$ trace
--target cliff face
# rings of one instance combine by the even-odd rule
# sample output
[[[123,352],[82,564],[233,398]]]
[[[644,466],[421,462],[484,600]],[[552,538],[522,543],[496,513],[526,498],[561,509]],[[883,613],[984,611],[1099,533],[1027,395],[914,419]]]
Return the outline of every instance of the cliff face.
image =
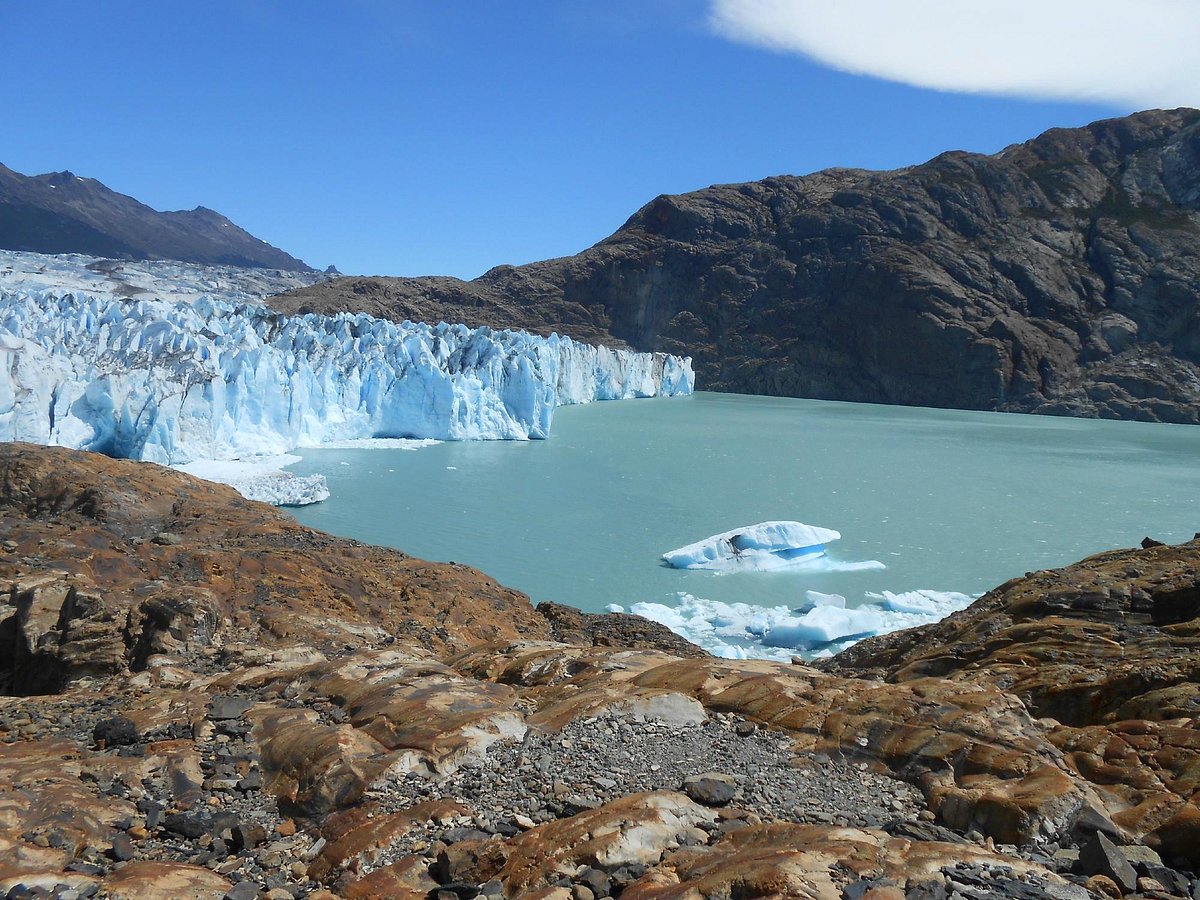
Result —
[[[560,332],[693,356],[701,389],[901,404],[1200,423],[1200,111],[1184,109],[1141,113],[1076,129],[1058,129],[992,156],[950,151],[920,166],[889,172],[835,170],[659,197],[638,211],[616,234],[574,257],[492,270],[472,283],[443,278],[338,280],[277,298],[281,309],[364,310],[384,316],[456,320]]]
[[[5,443],[0,460],[0,660],[0,891],[26,897],[20,886],[124,897],[262,895],[425,898],[438,895],[557,898],[875,897],[879,898],[1189,896],[1200,885],[1200,720],[1197,713],[1200,543],[1115,552],[1009,583],[943,624],[865,643],[823,667],[708,658],[644,619],[539,607],[463,565],[428,563],[301,528],[280,512],[171,470],[66,450]]]
[[[199,263],[312,271],[305,263],[251,235],[219,213],[201,206],[189,211],[159,212],[130,197],[113,191],[98,181],[63,172],[27,177],[0,164],[0,248],[52,254],[70,253],[89,254],[116,259],[167,259]]]

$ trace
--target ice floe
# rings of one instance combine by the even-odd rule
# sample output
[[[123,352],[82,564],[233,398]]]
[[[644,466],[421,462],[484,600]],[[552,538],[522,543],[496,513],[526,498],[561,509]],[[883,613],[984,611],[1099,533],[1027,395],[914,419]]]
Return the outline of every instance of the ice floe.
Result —
[[[793,521],[771,521],[727,531],[663,554],[662,559],[671,567],[683,569],[705,569],[717,571],[773,570],[797,565],[825,555],[827,543],[840,539],[840,532]]]
[[[866,637],[883,634],[936,621],[971,604],[975,598],[964,593],[927,590],[901,592],[866,592],[864,602],[853,608],[840,606],[841,596],[808,592],[807,602],[798,608],[788,606],[764,607],[702,599],[681,591],[676,605],[648,602],[633,603],[629,611],[663,625],[714,655],[723,658],[765,658],[785,661],[798,654],[811,658],[831,655]],[[621,607],[610,605],[609,611],[621,611]]]
[[[301,461],[300,457],[292,455],[257,457],[245,460],[199,460],[172,467],[196,477],[230,486],[248,499],[270,503],[277,506],[300,506],[322,501],[330,496],[326,480],[322,474],[303,476],[285,471],[285,467]]]

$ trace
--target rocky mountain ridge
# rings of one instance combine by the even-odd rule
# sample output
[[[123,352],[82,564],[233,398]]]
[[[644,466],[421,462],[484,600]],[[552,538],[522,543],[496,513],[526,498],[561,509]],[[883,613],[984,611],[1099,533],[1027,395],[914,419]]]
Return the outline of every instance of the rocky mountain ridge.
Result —
[[[51,254],[78,253],[120,260],[174,260],[203,264],[274,268],[289,271],[313,271],[305,263],[251,235],[218,212],[201,206],[189,211],[157,211],[131,197],[113,191],[100,182],[65,171],[27,177],[0,164],[0,248]]]
[[[609,238],[573,257],[493,269],[470,283],[450,278],[347,278],[294,291],[272,301],[280,310],[361,310],[398,319],[458,321],[566,333],[587,341],[692,355],[701,389],[882,403],[1199,423],[1200,402],[1200,110],[1149,111],[1073,129],[1056,129],[991,156],[949,151],[922,165],[887,172],[835,169],[801,177],[783,176],[653,199]]]
[[[708,658],[649,621],[541,607],[463,565],[430,563],[305,529],[277,510],[168,469],[73,451],[8,443],[0,447],[0,579],[9,587],[0,618],[0,890],[9,896],[206,897],[552,898],[562,900],[795,896],[838,899],[1194,897],[1200,890],[1200,670],[1200,542],[1117,551],[1006,584],[943,624],[870,642],[822,667]]]

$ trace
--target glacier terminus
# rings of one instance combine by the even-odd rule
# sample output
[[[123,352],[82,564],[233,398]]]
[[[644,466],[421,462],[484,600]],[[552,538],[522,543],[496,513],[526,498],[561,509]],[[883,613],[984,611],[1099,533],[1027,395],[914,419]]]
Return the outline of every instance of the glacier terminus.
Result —
[[[277,456],[296,448],[357,439],[520,440],[548,438],[556,406],[601,400],[689,394],[695,383],[689,359],[581,344],[569,338],[451,324],[397,323],[360,314],[286,316],[255,302],[229,301],[207,294],[182,300],[92,294],[33,284],[7,291],[0,281],[0,438],[76,448],[168,465]]]

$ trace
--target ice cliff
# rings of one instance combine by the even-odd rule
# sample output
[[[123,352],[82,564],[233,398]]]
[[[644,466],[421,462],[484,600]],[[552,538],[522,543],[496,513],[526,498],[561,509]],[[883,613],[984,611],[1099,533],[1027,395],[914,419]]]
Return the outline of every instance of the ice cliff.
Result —
[[[408,437],[456,440],[546,438],[556,406],[600,400],[690,393],[694,384],[690,361],[670,356],[593,347],[564,338],[453,325],[398,324],[359,314],[283,316],[254,303],[231,303],[205,296],[195,300],[128,299],[47,289],[0,289],[0,439],[60,445],[167,464],[283,453],[294,448],[356,438]]]

